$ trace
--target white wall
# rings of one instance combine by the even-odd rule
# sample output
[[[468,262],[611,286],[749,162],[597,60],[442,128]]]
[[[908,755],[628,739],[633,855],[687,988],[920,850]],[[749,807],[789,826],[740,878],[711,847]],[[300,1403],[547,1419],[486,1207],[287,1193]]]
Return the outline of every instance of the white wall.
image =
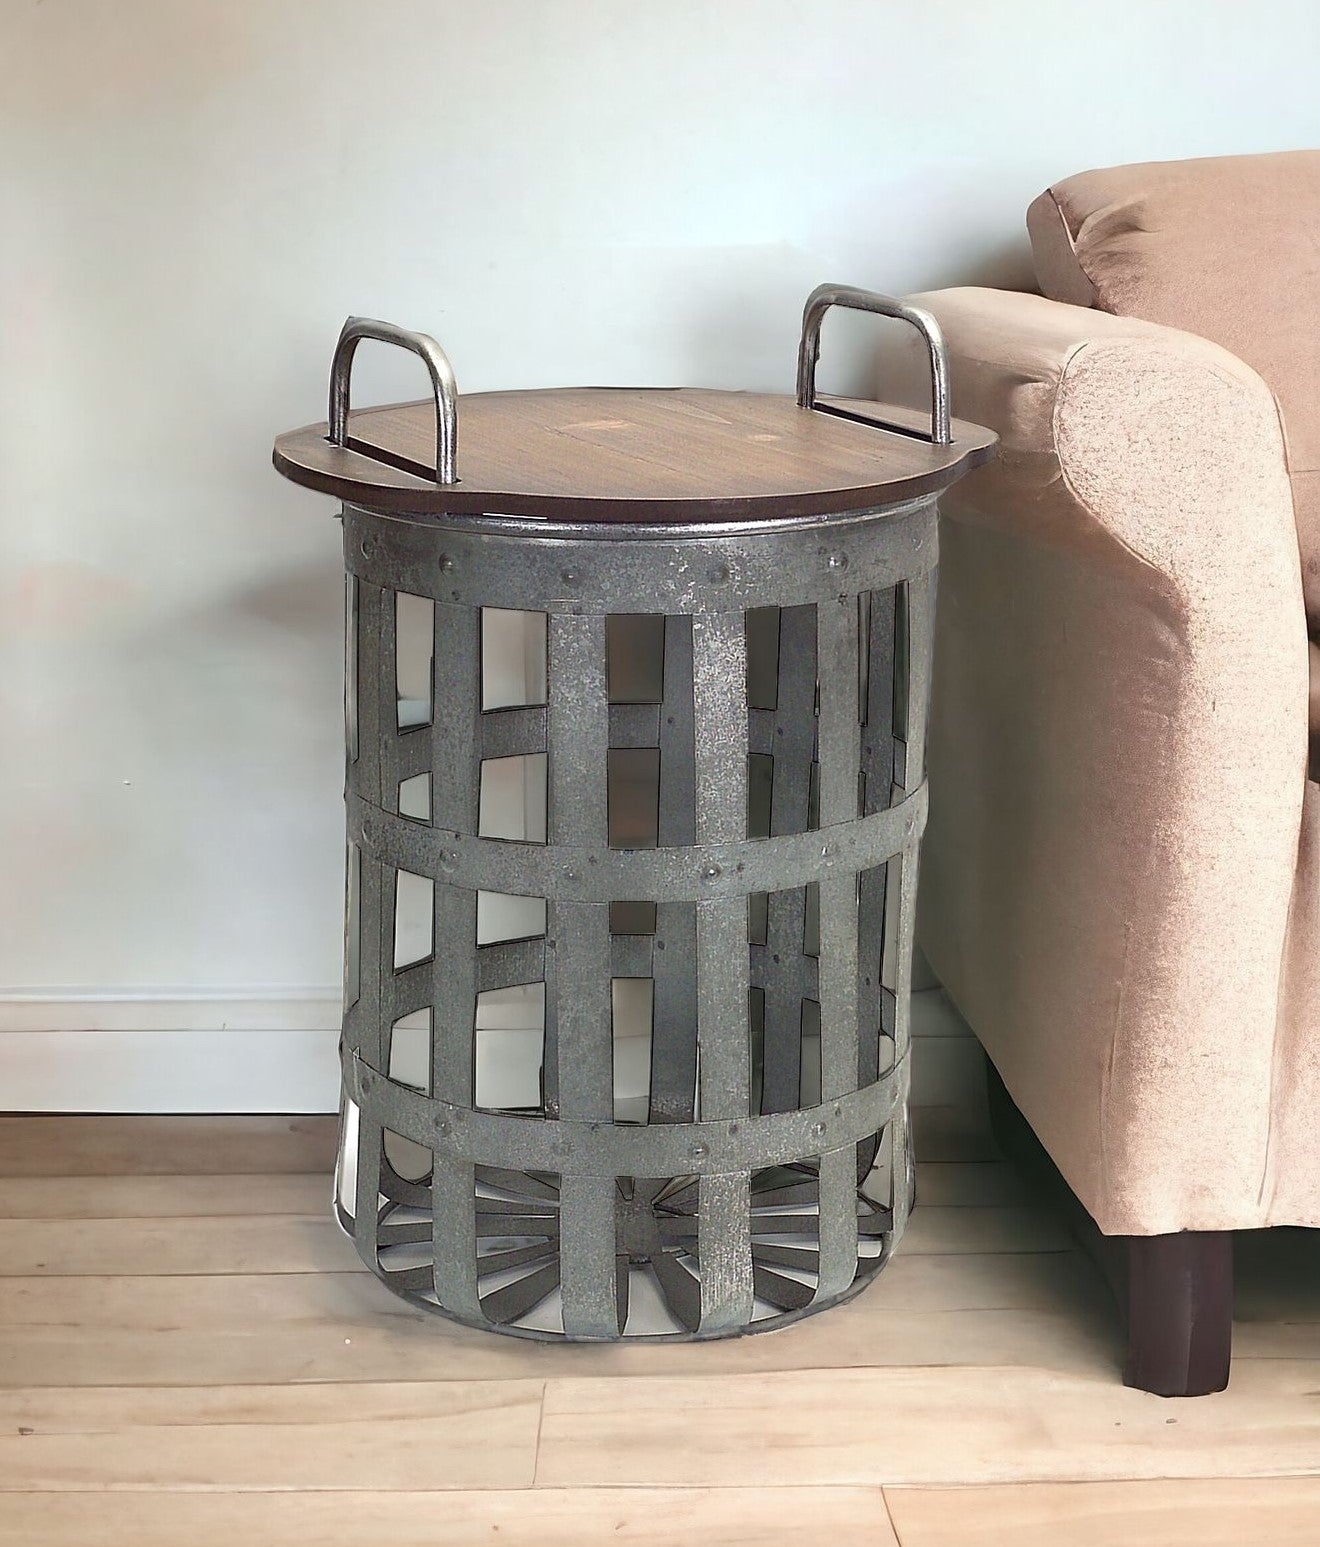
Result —
[[[1022,211],[1047,180],[1096,164],[1320,144],[1320,9],[1313,0],[1116,0],[1102,8],[1059,0],[814,0],[431,0],[6,0],[1,8],[0,503],[5,561],[0,571],[0,1070],[15,1104],[79,1103],[85,1085],[145,1104],[235,1103],[268,1066],[275,1105],[320,1101],[330,1081],[340,929],[340,561],[330,503],[281,483],[267,466],[274,432],[321,416],[329,349],[344,314],[361,311],[436,333],[467,389],[567,383],[688,383],[788,389],[801,299],[824,277],[898,291],[956,282],[1029,283]],[[358,400],[419,393],[414,362],[364,348]],[[42,1028],[86,1028],[120,1042],[41,1038]],[[152,1030],[169,1068],[146,1074]]]

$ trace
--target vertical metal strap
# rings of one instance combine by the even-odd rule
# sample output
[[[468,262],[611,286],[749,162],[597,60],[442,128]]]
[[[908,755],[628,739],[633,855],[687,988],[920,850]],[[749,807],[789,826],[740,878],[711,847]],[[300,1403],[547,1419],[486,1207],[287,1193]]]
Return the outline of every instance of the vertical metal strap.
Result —
[[[383,737],[392,724],[389,718],[396,711],[393,684],[394,656],[391,648],[387,667],[383,643],[387,629],[392,643],[395,592],[360,579],[358,586],[356,664],[358,758],[356,762],[355,787],[360,795],[378,805],[382,804]]]
[[[382,596],[378,620],[379,644],[376,698],[377,726],[374,744],[376,750],[378,788],[377,803],[386,811],[397,815],[399,784],[397,766],[399,760],[397,592],[387,589]]]
[[[924,782],[926,732],[934,631],[935,571],[914,578],[905,585],[907,618],[907,684],[902,787],[907,794]],[[889,906],[893,944],[891,978],[896,1004],[895,1030],[896,1060],[905,1060],[910,1048],[911,975],[915,933],[920,834],[909,842],[899,859],[890,863],[889,870],[898,877],[897,887],[891,885]],[[892,1144],[894,1233],[897,1239],[905,1226],[911,1200],[907,1174],[909,1128],[906,1100],[891,1122]]]
[[[607,778],[609,727],[605,617],[551,614],[548,620],[548,838],[552,844],[603,848],[607,841]],[[614,1109],[609,917],[608,905],[552,901],[549,906],[546,992],[555,1005],[559,1115],[567,1119],[612,1122]],[[621,1332],[616,1287],[616,1178],[565,1175],[560,1186],[561,1279],[564,1331],[568,1337],[611,1338]]]
[[[862,742],[862,815],[867,816],[888,808],[892,802],[894,777],[894,739],[896,587],[867,594],[866,708]],[[859,1088],[873,1083],[879,1076],[879,1046],[882,1029],[882,964],[886,907],[887,865],[863,872],[859,879],[859,1023],[858,1074]]]
[[[360,1011],[364,1037],[358,1054],[375,1069],[381,1070],[388,1060],[388,1033],[384,1025],[383,973],[393,970],[393,868],[364,853],[360,863]],[[371,1113],[371,1102],[365,1099],[359,1107],[354,1215],[354,1234],[358,1252],[369,1265],[378,1262],[378,1220],[384,1140],[383,1126]]]
[[[906,594],[907,616],[908,671],[903,789],[908,793],[923,783],[925,773],[925,748],[933,643],[936,575],[933,570],[908,581],[903,589]]]
[[[779,624],[777,695],[772,721],[773,767],[770,832],[774,837],[808,830],[811,775],[816,739],[816,607],[805,605],[781,609]],[[803,958],[806,932],[806,888],[799,887],[772,893],[768,896],[764,1026],[764,1072],[761,1111],[768,1114],[796,1109],[800,1105]]]
[[[345,856],[343,1005],[346,1012],[358,1003],[361,991],[363,958],[362,949],[363,943],[361,913],[361,874],[362,856],[360,846],[350,842],[346,845]]]
[[[473,835],[478,831],[480,780],[479,718],[481,701],[480,609],[436,602],[434,611],[431,754],[432,822],[438,828]],[[462,1108],[474,1101],[477,976],[476,891],[448,885],[441,874],[434,878],[434,959],[432,969],[431,1093]],[[432,1208],[434,1286],[440,1304],[462,1316],[481,1317],[477,1281],[476,1190],[473,1164],[438,1151],[433,1153]]]
[[[829,846],[831,825],[855,820],[858,814],[860,756],[858,603],[855,595],[818,606],[819,708],[818,743],[820,825],[823,850]],[[856,1089],[858,1058],[858,891],[856,874],[830,875],[819,881],[819,968],[822,1101],[831,1101]],[[857,1267],[856,1151],[851,1144],[821,1154],[819,1185],[820,1266],[817,1300],[835,1297],[852,1283]]]
[[[905,622],[906,656],[903,715],[898,731],[903,744],[895,788],[905,795],[918,788],[924,779],[925,735],[933,638],[934,574],[930,572],[900,586],[901,609]],[[904,1058],[910,1042],[910,1004],[911,960],[914,943],[919,835],[908,844],[900,857],[889,864],[884,949],[884,978],[896,1001],[895,1027],[896,1059]]]
[[[344,667],[344,711],[346,764],[351,768],[358,756],[358,667],[359,607],[360,583],[357,576],[350,571],[346,571]]]
[[[437,827],[474,835],[478,828],[480,780],[481,609],[436,601],[434,605],[433,676],[433,710],[431,740],[432,822]]]
[[[748,721],[745,620],[741,613],[695,615],[693,629],[697,843],[704,844],[746,837],[748,799]],[[746,1118],[750,1108],[749,957],[745,898],[697,905],[697,957],[700,1116],[704,1120]],[[701,1332],[710,1332],[746,1325],[753,1310],[749,1171],[702,1177],[699,1187],[698,1254],[701,1272]]]
[[[377,805],[382,801],[383,736],[394,727],[386,715],[393,712],[395,663],[393,619],[394,591],[361,581],[356,612],[356,716],[359,752],[353,774],[358,792]],[[359,996],[362,1036],[358,1053],[373,1070],[383,1073],[388,1069],[390,1030],[387,1019],[386,980],[394,971],[395,897],[396,871],[385,863],[363,853],[360,863],[359,932]],[[369,1100],[359,1110],[354,1229],[359,1254],[370,1264],[378,1261],[379,1204],[385,1139],[382,1124],[371,1115]]]
[[[653,1015],[649,1111],[650,1122],[690,1122],[693,1116],[697,1065],[696,910],[694,903],[657,903],[653,968]],[[661,847],[685,847],[694,844],[696,813],[693,711],[692,625],[690,616],[668,616],[664,623],[663,683],[659,735],[659,791],[658,842]]]

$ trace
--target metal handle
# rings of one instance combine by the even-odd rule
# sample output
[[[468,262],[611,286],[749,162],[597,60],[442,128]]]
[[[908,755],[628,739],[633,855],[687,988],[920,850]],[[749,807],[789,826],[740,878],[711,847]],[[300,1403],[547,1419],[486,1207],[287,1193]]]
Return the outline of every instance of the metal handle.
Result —
[[[920,331],[927,345],[931,377],[931,443],[948,446],[952,440],[947,357],[942,332],[934,316],[924,309],[907,305],[898,299],[848,286],[824,284],[811,293],[804,308],[797,374],[797,401],[800,408],[815,408],[815,369],[819,354],[820,331],[825,313],[832,305],[875,313],[907,322]]]
[[[436,437],[436,481],[440,484],[456,484],[457,402],[457,385],[450,362],[437,342],[427,335],[408,331],[386,322],[351,316],[346,320],[336,345],[331,368],[329,396],[329,441],[338,446],[347,446],[351,368],[356,347],[364,338],[396,345],[419,356],[427,367],[434,392],[437,418]]]

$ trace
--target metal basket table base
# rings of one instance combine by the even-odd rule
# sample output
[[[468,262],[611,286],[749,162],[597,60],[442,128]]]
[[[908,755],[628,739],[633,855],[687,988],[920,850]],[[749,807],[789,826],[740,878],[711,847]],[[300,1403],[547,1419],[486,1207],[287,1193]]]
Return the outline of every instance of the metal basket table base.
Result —
[[[935,492],[888,503],[758,519],[604,523],[446,509],[443,519],[346,500],[343,519],[348,589],[348,892],[339,1214],[365,1263],[399,1296],[465,1324],[539,1339],[714,1338],[781,1325],[855,1295],[882,1266],[905,1227],[914,1180],[907,1120],[910,972],[919,842],[925,819],[924,742],[937,541]],[[533,1096],[513,1104],[483,1097],[481,1002],[520,985],[539,1003]],[[522,615],[543,656],[540,689],[492,704],[482,640],[491,616]],[[486,773],[506,758],[543,783],[544,832],[502,833],[485,810]],[[649,1009],[648,1087],[630,1109],[616,1098],[618,990],[642,984]],[[403,712],[401,625],[424,607],[430,639],[427,697]],[[400,899],[422,891],[430,915],[425,940],[404,941]],[[519,926],[494,935],[480,923],[489,899],[523,899]],[[404,1070],[398,1054],[402,1028],[422,1026],[428,1068]],[[622,667],[639,644],[653,685],[639,692]],[[345,383],[338,429],[331,442],[350,449]]]
[[[345,1024],[345,1071],[357,1127],[351,1227],[364,1258],[395,1290],[473,1324],[574,1337],[619,1337],[643,1278],[678,1333],[709,1335],[761,1325],[836,1302],[879,1266],[904,1225],[908,1181],[893,1188],[891,1153],[906,1156],[907,982],[919,837],[926,805],[920,770],[935,537],[931,504],[904,510],[715,535],[633,527],[625,538],[538,527],[536,544],[506,521],[451,524],[438,562],[432,530],[348,508],[344,536],[354,591],[356,746],[349,786],[355,977]],[[473,1108],[479,992],[532,981],[544,984],[543,1100],[539,1112],[511,1114]],[[481,604],[546,616],[546,703],[481,711]],[[479,836],[482,759],[546,754],[548,842],[544,847]],[[616,978],[650,979],[654,1014],[647,1123],[615,1123],[611,987]],[[434,603],[434,706],[429,725],[397,729],[395,635],[398,590]],[[610,608],[653,607],[664,661],[658,704],[610,703]],[[655,848],[610,847],[611,751],[655,749]],[[396,969],[395,899],[400,871],[434,883],[434,953]],[[478,891],[546,898],[544,935],[477,946]],[[425,1093],[389,1079],[391,1027],[422,1010],[431,1012],[432,1073]],[[774,646],[773,707],[749,704],[748,634]],[[408,1181],[390,1161],[390,1134],[429,1151],[430,1173]],[[400,784],[429,773],[429,822],[398,815]],[[803,1056],[818,1049],[815,1101],[801,1105]],[[760,812],[749,785],[769,786]]]

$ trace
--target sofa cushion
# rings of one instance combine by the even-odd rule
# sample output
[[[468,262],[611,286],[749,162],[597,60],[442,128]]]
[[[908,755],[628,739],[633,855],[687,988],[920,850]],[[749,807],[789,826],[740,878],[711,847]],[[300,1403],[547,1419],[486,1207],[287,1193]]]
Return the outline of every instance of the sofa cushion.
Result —
[[[1085,172],[1056,184],[1035,200],[1027,216],[1037,275],[1044,294],[1056,299],[1168,325],[1211,339],[1241,358],[1265,379],[1280,406],[1301,554],[1309,633],[1320,638],[1320,150],[1146,164]]]

